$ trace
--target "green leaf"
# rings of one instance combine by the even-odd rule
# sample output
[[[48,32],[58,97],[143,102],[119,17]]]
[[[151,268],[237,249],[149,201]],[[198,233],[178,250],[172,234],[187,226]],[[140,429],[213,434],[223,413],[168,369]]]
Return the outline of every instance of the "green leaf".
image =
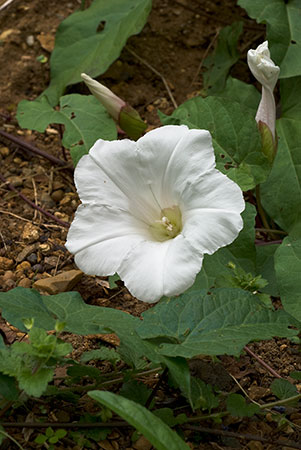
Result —
[[[288,380],[282,379],[277,379],[272,382],[272,383],[270,387],[273,394],[280,400],[289,398],[298,395],[298,391],[295,385],[291,384]],[[296,401],[293,401],[293,404],[296,404]],[[297,402],[298,404],[298,399]]]
[[[301,371],[292,371],[289,376],[294,379],[299,380],[297,381],[301,381]]]
[[[110,392],[96,391],[92,391],[88,393],[91,398],[111,409],[117,414],[126,420],[129,424],[133,426],[148,439],[157,450],[188,450],[189,448],[179,436],[173,431],[161,420],[145,408],[138,404],[121,396],[119,396]]]
[[[212,290],[210,295],[204,290],[184,294],[179,297],[161,301],[153,308],[142,314],[143,322],[138,326],[137,331],[142,338],[150,340],[158,345],[158,352],[168,356],[180,356],[189,358],[199,354],[216,355],[226,354],[238,356],[243,347],[252,340],[269,339],[273,336],[289,336],[298,334],[295,330],[288,329],[292,318],[283,311],[271,311],[265,308],[260,301],[252,293],[239,289],[224,288]]]
[[[161,408],[156,410],[155,411],[154,409],[153,414],[158,417],[165,423],[169,426],[172,427],[176,426],[176,425],[185,423],[188,419],[186,415],[187,414],[180,414],[175,417],[173,413],[173,410],[169,408]]]
[[[243,29],[243,22],[239,21],[240,22],[235,22],[231,25],[224,27],[220,32],[218,38],[217,46],[213,54],[209,55],[204,61],[204,65],[208,70],[203,75],[204,90],[209,90],[209,95],[222,91],[225,85],[227,76],[230,69],[238,60],[240,55],[237,49],[238,41]]]
[[[301,271],[301,239],[295,241],[288,237],[286,237],[275,253],[275,268],[277,277],[277,281],[282,303],[285,310],[295,318],[301,322],[301,279],[300,275]]]
[[[69,367],[68,366],[67,372],[68,376],[72,377],[78,380],[79,381],[85,376],[98,380],[102,378],[102,375],[100,370],[95,367],[90,366],[88,365],[84,365],[76,364]]]
[[[149,388],[143,383],[136,380],[129,380],[123,384],[120,390],[120,395],[128,399],[140,404],[144,406],[149,397],[152,392],[153,391]]]
[[[301,74],[301,37],[300,16],[301,0],[291,0],[287,1],[281,0],[239,0],[238,3],[241,7],[245,8],[251,18],[255,18],[258,23],[267,23],[267,40],[268,40],[272,58],[276,64],[281,67],[280,78],[287,78],[297,76]]]
[[[97,139],[113,140],[117,138],[117,131],[115,123],[106,111],[103,105],[94,97],[90,95],[86,96],[76,94],[72,94],[61,97],[60,102],[60,110],[54,110],[50,105],[45,97],[33,102],[24,100],[19,103],[18,108],[17,117],[19,124],[22,128],[27,128],[36,130],[43,133],[49,124],[63,124],[65,129],[62,141],[63,146],[70,150],[72,159],[75,166],[81,157],[89,151]]]
[[[120,355],[119,355],[114,348],[101,347],[100,349],[97,349],[86,352],[82,354],[81,359],[82,362],[87,362],[93,360],[106,360],[114,364],[121,360]]]
[[[274,221],[278,224],[281,229],[290,232],[301,222],[301,169],[300,159],[301,149],[301,129],[300,122],[282,118],[276,122],[279,139],[278,149],[271,172],[267,180],[261,187],[261,196],[263,207]]]
[[[255,119],[256,112],[261,98],[260,92],[256,89],[254,85],[251,85],[229,76],[227,80],[226,85],[222,92],[217,94],[218,97],[228,98],[229,100],[237,102],[252,110],[252,113]]]
[[[174,385],[180,389],[182,393],[188,400],[192,408],[194,409],[193,401],[191,395],[191,380],[190,369],[188,364],[185,358],[175,357],[177,358],[170,358],[162,355],[161,359],[162,363],[168,367],[169,375]]]
[[[212,386],[206,383],[202,380],[193,376],[191,384],[191,393],[192,403],[195,410],[200,408],[204,410],[207,409],[210,413],[211,409],[212,409],[217,407],[219,403],[218,399],[214,394],[212,390]]]
[[[54,374],[54,370],[50,368],[41,368],[34,373],[30,368],[24,367],[20,372],[18,376],[19,387],[25,391],[29,396],[39,397],[46,391],[48,383],[53,379]]]
[[[255,239],[255,233],[254,226],[255,222],[256,210],[254,206],[246,202],[246,208],[242,215],[244,226],[236,240],[231,244],[226,247],[220,249],[212,255],[205,255],[201,272],[197,275],[195,283],[187,292],[188,292],[200,289],[209,289],[216,284],[217,277],[221,288],[221,277],[232,277],[232,272],[228,265],[229,262],[234,263],[237,267],[242,269],[247,272],[255,273],[255,263],[256,253],[254,241]],[[228,283],[224,283],[222,287],[232,287]]]
[[[80,73],[84,72],[95,77],[105,72],[114,60],[118,58],[129,36],[139,33],[146,22],[149,13],[151,9],[151,0],[109,0],[94,0],[90,7],[82,11],[77,11],[62,21],[57,30],[55,46],[50,59],[51,81],[49,86],[42,95],[46,96],[51,106],[55,106],[67,85],[77,83],[81,81]],[[104,26],[103,31],[98,31],[98,27]]]
[[[301,121],[301,104],[299,100],[301,95],[301,77],[293,77],[295,78],[284,79],[280,81],[281,110],[281,117]]]
[[[268,281],[268,285],[262,288],[261,291],[269,294],[276,297],[279,295],[277,284],[275,269],[274,265],[275,253],[279,246],[279,244],[274,244],[272,245],[260,245],[256,246],[256,273],[262,275],[262,277]]]
[[[23,322],[24,318],[35,317],[35,326],[49,330],[54,329],[57,320],[65,322],[66,326],[65,331],[84,335],[88,334],[111,333],[116,333],[121,340],[123,354],[126,354],[134,362],[139,362],[141,357],[146,357],[155,362],[159,362],[159,355],[156,354],[156,348],[147,342],[143,342],[137,334],[135,330],[136,326],[140,321],[138,318],[119,310],[103,307],[87,305],[82,299],[78,292],[70,292],[49,296],[42,296],[35,290],[18,287],[5,293],[0,293],[0,306],[4,318],[19,329],[26,331]]]
[[[260,412],[260,407],[257,405],[252,403],[248,404],[245,399],[241,395],[237,394],[230,394],[227,399],[227,409],[230,413],[232,416],[239,417],[251,417],[255,414]]]
[[[245,191],[253,188],[258,184],[266,180],[270,170],[270,165],[267,159],[262,152],[261,147],[261,139],[254,116],[253,110],[227,98],[217,97],[211,97],[204,98],[196,97],[187,101],[175,110],[171,116],[166,116],[161,119],[164,124],[185,124],[191,128],[197,128],[209,130],[212,136],[216,159],[216,165],[218,170],[225,174],[234,181]]]
[[[9,401],[16,401],[19,395],[19,391],[16,386],[16,382],[14,378],[0,373],[0,399],[1,397]]]
[[[118,286],[116,282],[117,281],[121,280],[120,279],[119,275],[116,273],[113,275],[108,277],[108,280],[110,289],[118,288]]]
[[[88,305],[84,302],[78,292],[68,292],[50,296],[43,296],[33,289],[28,289],[19,287],[4,293],[0,293],[0,307],[4,318],[12,324],[21,330],[26,331],[23,324],[23,318],[34,317],[36,326],[47,330],[53,330],[57,319],[66,323],[66,331],[72,332],[78,334],[90,334],[107,333],[121,331],[130,333],[134,328],[139,319],[132,316],[119,310],[114,309]]]
[[[47,436],[40,434],[35,438],[34,443],[35,441],[35,443],[43,445],[47,440]]]

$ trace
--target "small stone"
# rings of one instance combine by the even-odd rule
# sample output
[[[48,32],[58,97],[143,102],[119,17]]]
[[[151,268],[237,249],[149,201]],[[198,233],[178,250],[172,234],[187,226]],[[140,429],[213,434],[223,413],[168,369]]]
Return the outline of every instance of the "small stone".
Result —
[[[9,288],[10,289],[14,288],[16,286],[16,282],[12,279],[9,279],[4,282],[5,287]]]
[[[56,266],[58,262],[58,257],[56,256],[48,256],[50,257],[45,257],[43,263],[44,261],[45,269],[45,270],[56,267]]]
[[[100,441],[98,444],[101,449],[108,450],[115,450],[111,443],[107,440],[102,440],[104,441]]]
[[[23,186],[23,179],[21,177],[17,176],[12,176],[8,178],[9,183],[13,185],[15,187],[19,187]]]
[[[33,285],[34,288],[38,290],[44,291],[50,294],[57,294],[63,292],[69,291],[79,282],[84,273],[79,270],[70,270],[72,271],[67,271],[53,277],[46,278],[36,281]]]
[[[60,190],[62,190],[65,186],[63,182],[56,180],[53,183],[53,191]]]
[[[26,288],[30,288],[31,286],[31,280],[27,278],[23,278],[18,284],[18,286]]]
[[[1,147],[0,149],[0,153],[3,157],[7,157],[8,156],[10,152],[8,147]]]
[[[59,212],[60,211],[56,211],[54,214],[57,218],[66,222],[70,221],[69,220],[69,216],[67,214]]]
[[[36,273],[42,273],[44,270],[43,266],[40,264],[35,264],[32,268],[32,270]]]
[[[11,268],[14,264],[14,261],[11,259],[4,257],[0,257],[0,270],[7,270]]]
[[[16,262],[19,263],[26,259],[28,256],[29,255],[33,253],[36,249],[37,248],[37,244],[32,244],[27,246],[18,254],[16,258]]]
[[[34,37],[33,35],[29,35],[28,37],[27,35],[26,41],[27,45],[31,47],[32,46],[34,45]]]
[[[45,242],[45,243],[40,244],[38,248],[39,248],[39,250],[43,255],[47,255],[48,253],[52,251],[51,245],[50,244]]]
[[[152,448],[152,444],[143,436],[140,436],[137,441],[133,444],[133,448],[136,450],[149,450]]]
[[[51,194],[51,197],[55,202],[59,202],[63,199],[64,195],[64,191],[60,189],[55,191]]]
[[[26,271],[31,268],[31,266],[30,262],[26,261],[23,261],[23,262],[17,265],[16,269],[17,271],[19,270]]]
[[[55,206],[55,202],[53,200],[50,195],[45,192],[43,193],[42,193],[40,198],[43,205],[47,208],[51,208]]]
[[[6,271],[2,277],[2,278],[4,282],[10,279],[15,280],[15,276],[13,272],[11,270],[7,270],[9,271]]]
[[[39,228],[29,222],[25,224],[21,237],[24,241],[26,241],[30,243],[32,243],[38,240],[40,235]]]
[[[252,441],[248,442],[247,446],[249,450],[263,450],[264,448],[261,442],[257,441]]]
[[[28,261],[32,264],[36,264],[37,262],[37,257],[36,253],[32,253],[27,257],[27,261]]]

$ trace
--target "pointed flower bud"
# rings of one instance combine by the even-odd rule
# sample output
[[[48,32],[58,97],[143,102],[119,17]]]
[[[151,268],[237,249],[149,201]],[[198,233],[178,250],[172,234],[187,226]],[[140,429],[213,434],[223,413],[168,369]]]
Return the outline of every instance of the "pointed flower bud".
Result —
[[[269,159],[273,159],[276,151],[275,125],[276,115],[276,107],[273,92],[274,89],[279,76],[280,68],[276,66],[270,57],[270,52],[268,46],[268,41],[265,41],[254,50],[249,50],[247,57],[249,68],[254,76],[262,85],[262,97],[255,118],[259,126],[262,137],[263,147],[263,151]],[[271,154],[271,144],[274,148],[272,156]],[[271,135],[272,141],[268,135]]]
[[[138,112],[115,94],[109,89],[89,76],[82,72],[81,76],[91,93],[101,102],[113,119],[117,122],[121,129],[125,131],[130,138],[137,139],[142,135],[143,131],[147,128],[147,124],[142,120]]]

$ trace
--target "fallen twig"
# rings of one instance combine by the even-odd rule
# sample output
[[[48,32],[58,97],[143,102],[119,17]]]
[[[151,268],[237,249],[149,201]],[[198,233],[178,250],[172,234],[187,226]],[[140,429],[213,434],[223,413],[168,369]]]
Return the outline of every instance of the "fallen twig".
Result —
[[[53,163],[61,166],[65,166],[64,168],[68,169],[69,170],[73,170],[73,166],[72,168],[71,165],[66,164],[66,162],[46,152],[19,138],[4,131],[5,130],[0,130],[0,135],[14,143],[23,149],[47,159]]]
[[[248,349],[250,348],[246,346],[245,345],[244,350],[255,359],[257,360],[259,364],[269,371],[274,377],[281,379],[282,377],[271,367],[257,355],[250,349]]]
[[[285,447],[289,447],[300,450],[301,449],[301,445],[291,441],[276,440],[269,438],[264,438],[260,436],[251,434],[245,434],[223,430],[210,428],[206,427],[191,425],[183,425],[182,428],[187,430],[198,431],[204,433],[212,434],[229,437],[233,437],[239,439],[254,441],[257,441],[270,444],[277,445]]]

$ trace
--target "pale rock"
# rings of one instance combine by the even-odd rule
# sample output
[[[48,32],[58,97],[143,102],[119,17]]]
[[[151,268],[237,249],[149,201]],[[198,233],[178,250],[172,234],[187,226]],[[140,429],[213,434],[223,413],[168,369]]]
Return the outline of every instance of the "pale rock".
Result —
[[[10,269],[14,265],[14,261],[11,259],[4,257],[0,257],[0,270],[6,270]]]
[[[143,436],[140,436],[137,441],[133,444],[133,448],[136,450],[149,450],[152,448],[152,444]]]
[[[39,228],[29,222],[27,223],[26,223],[23,229],[21,237],[23,240],[29,243],[32,243],[38,240],[40,235]]]
[[[56,294],[69,291],[79,282],[84,273],[79,270],[70,270],[72,271],[67,271],[53,277],[46,278],[38,280],[39,281],[34,282],[33,287],[38,290],[44,291],[50,294]]]
[[[37,246],[36,244],[32,244],[27,246],[18,254],[16,258],[16,262],[19,263],[23,261],[23,260],[27,258],[27,256],[34,252],[37,248]]]
[[[23,280],[22,278],[18,284],[19,287],[28,288],[32,287],[31,286],[31,282],[32,283],[30,279],[26,278],[23,278]]]

